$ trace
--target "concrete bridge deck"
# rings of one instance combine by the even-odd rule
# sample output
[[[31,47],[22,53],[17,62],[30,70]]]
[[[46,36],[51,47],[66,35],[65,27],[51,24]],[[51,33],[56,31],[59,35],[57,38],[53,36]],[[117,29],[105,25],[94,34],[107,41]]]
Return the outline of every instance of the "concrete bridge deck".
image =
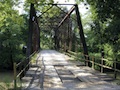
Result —
[[[113,79],[108,76],[104,73],[101,73],[90,68],[85,66],[84,65],[83,63],[76,61],[69,61],[69,57],[65,55],[54,50],[44,50],[40,52],[37,57],[37,65],[31,67],[27,72],[25,76],[22,80],[23,83],[22,84],[23,90],[120,90],[120,86],[116,85],[110,82],[113,80]]]

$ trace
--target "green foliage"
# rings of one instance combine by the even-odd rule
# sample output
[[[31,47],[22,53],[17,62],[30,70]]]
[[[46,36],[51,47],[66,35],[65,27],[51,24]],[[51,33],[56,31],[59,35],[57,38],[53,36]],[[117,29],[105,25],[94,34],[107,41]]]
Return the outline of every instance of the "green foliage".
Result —
[[[9,71],[10,72],[3,72],[1,73],[0,71],[0,78],[1,76],[0,83],[0,90],[8,90],[9,88],[13,88],[13,82],[12,84],[13,78],[13,73]]]
[[[112,46],[113,44],[114,51],[117,52],[120,48],[119,43],[120,45],[120,37],[119,30],[120,32],[120,27],[119,22],[120,24],[120,19],[116,19],[118,20],[114,19],[113,21],[109,23],[108,27],[105,29],[105,34],[104,32],[106,39],[105,37],[105,41],[108,41]]]
[[[106,64],[111,66],[113,65],[113,61],[110,60],[115,60],[117,58],[119,61],[120,53],[120,35],[120,24],[119,26],[120,20],[119,16],[120,8],[120,1],[118,0],[87,0],[86,1],[84,0],[83,2],[88,4],[90,12],[88,13],[87,14],[88,18],[86,19],[86,18],[81,21],[86,22],[88,21],[88,22],[89,23],[83,23],[83,28],[86,24],[89,25],[89,28],[84,28],[86,36],[88,37],[86,39],[87,43],[89,52],[100,53],[102,48],[105,52],[105,58],[109,60],[106,63]],[[90,21],[87,20],[90,19],[92,20]],[[81,2],[80,0],[79,3]]]
[[[24,18],[18,14],[18,11],[14,10],[12,6],[14,3],[15,2],[2,1],[4,2],[0,2],[0,7],[2,8],[0,14],[1,15],[0,20],[1,20],[0,25],[0,68],[8,68],[10,69],[14,66],[12,66],[14,61],[18,62],[23,56],[21,51],[22,51],[20,47],[20,43],[21,44],[24,42],[22,38],[22,33],[23,35],[22,28],[23,26],[24,28]]]
[[[0,90],[14,90],[13,76],[13,72],[11,71],[3,71],[5,72],[0,72],[0,78],[1,76],[0,83]],[[17,80],[17,87],[20,88],[16,90],[22,90],[20,89],[21,87],[21,81],[19,80]]]
[[[106,62],[106,65],[111,66],[113,66],[113,62],[115,59],[115,58],[112,46],[109,44],[108,43],[104,44],[104,46],[105,58],[108,59],[104,62]]]
[[[58,8],[59,7],[54,6],[49,10],[48,9],[52,6],[48,5],[42,5],[45,3],[54,3],[54,1],[52,0],[26,0],[24,7],[26,11],[27,15],[19,15],[17,11],[13,9],[13,6],[18,4],[18,0],[1,0],[0,3],[0,30],[0,68],[7,68],[11,67],[12,69],[12,64],[14,61],[19,62],[19,61],[23,56],[21,48],[22,45],[26,45],[27,40],[27,36],[28,30],[27,32],[28,26],[28,16],[30,3],[37,3],[35,5],[37,13],[40,18],[39,20],[40,24],[41,34],[41,45],[46,48],[53,48],[54,44],[54,30],[56,26],[61,20],[64,17],[65,13]],[[119,0],[74,0],[78,3],[84,2],[90,5],[90,11],[87,17],[85,17],[83,26],[85,26],[85,34],[89,52],[95,53],[99,53],[103,47],[105,52],[105,57],[109,60],[115,60],[117,57],[119,60],[120,54],[120,24],[119,26],[120,20],[119,16],[120,8],[120,4]],[[73,22],[74,29],[74,33],[76,36],[78,44],[79,42],[80,44],[79,37],[79,31],[76,26],[77,23]],[[65,24],[59,29],[66,29],[67,24],[63,23]],[[114,63],[109,61],[105,64],[112,65],[112,63]],[[67,11],[64,7],[60,7],[66,11]],[[62,35],[61,38],[64,39],[64,35]],[[46,13],[42,13],[46,11],[47,10],[48,10]],[[74,15],[71,16],[74,17]],[[89,19],[88,21],[86,20]]]

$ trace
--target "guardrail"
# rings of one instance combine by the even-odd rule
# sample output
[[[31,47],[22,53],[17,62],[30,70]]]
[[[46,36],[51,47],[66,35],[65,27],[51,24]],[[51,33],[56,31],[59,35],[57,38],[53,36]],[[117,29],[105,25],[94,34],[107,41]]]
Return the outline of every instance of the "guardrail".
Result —
[[[116,79],[118,71],[120,73],[120,69],[117,69],[117,64],[120,64],[120,61],[117,61],[117,59],[116,60],[109,60],[104,58],[96,58],[95,56],[86,55],[82,53],[81,56],[84,57],[84,58],[81,59],[82,61],[84,61],[85,63],[87,63],[86,66],[88,66],[88,63],[91,63],[93,69],[95,69],[95,65],[97,65],[100,66],[100,70],[102,74],[104,72],[104,68],[106,68],[114,71],[114,77]],[[67,55],[69,56],[71,55],[75,57],[77,54],[75,52],[70,51],[66,52]],[[105,61],[112,61],[113,62],[113,67],[112,66],[108,66],[104,64]],[[98,59],[101,60],[100,63],[97,62],[95,60],[98,60]],[[80,59],[80,58],[77,58]],[[74,55],[75,55],[75,56]],[[86,58],[85,57],[86,57]]]
[[[14,90],[18,89],[17,88],[17,80],[24,72],[24,75],[31,62],[31,60],[30,60],[32,56],[34,56],[36,52],[35,50],[35,52],[31,54],[31,55],[20,62],[18,63],[14,62],[13,68],[14,74]],[[17,73],[17,70],[19,67],[20,71],[20,72]],[[27,63],[28,58],[29,60]],[[25,67],[22,67],[23,66]]]

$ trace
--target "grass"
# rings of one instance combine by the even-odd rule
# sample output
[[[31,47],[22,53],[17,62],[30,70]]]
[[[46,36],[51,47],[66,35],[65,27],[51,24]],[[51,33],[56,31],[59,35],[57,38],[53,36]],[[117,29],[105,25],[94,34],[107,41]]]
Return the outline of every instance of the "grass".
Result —
[[[0,90],[14,90],[14,86],[13,77],[13,72],[11,71],[3,71],[5,72],[0,72]],[[17,82],[18,84],[17,83],[18,88],[20,88],[20,80],[17,80]],[[18,90],[18,89],[17,88],[17,90]],[[19,89],[19,90],[20,90],[21,89]]]
[[[118,85],[120,85],[120,73],[117,73],[117,76],[116,79],[112,82]],[[114,77],[114,72],[106,72],[109,76]]]
[[[14,90],[14,81],[13,83],[14,79],[13,71],[10,71],[6,70],[1,72],[0,73],[0,90]],[[19,79],[17,79],[17,90],[22,90],[20,89],[21,87],[21,83]],[[33,62],[31,63],[36,63],[36,59],[37,55],[36,53],[31,59],[33,59],[31,61]]]
[[[9,88],[13,88],[13,72],[11,71],[7,71],[3,72],[0,72],[0,90],[8,90]]]
[[[31,57],[31,63],[34,64],[36,63],[37,52],[35,55]]]

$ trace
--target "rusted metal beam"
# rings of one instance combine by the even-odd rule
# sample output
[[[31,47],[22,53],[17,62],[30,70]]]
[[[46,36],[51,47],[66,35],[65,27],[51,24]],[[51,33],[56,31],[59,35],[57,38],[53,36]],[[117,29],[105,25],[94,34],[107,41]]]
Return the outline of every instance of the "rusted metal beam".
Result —
[[[38,18],[36,15],[36,11],[34,6],[33,9],[34,7],[33,17],[32,22],[33,20],[33,35],[32,36],[33,40],[31,41],[33,41],[32,45],[33,43],[32,47],[33,46],[32,50],[34,51],[32,52],[37,51],[40,49],[40,29],[39,25]]]
[[[60,8],[62,7],[57,6],[56,7],[66,14],[68,13],[62,9]],[[70,17],[75,20],[77,19],[72,17]]]
[[[52,3],[45,3],[41,5],[54,5],[52,6],[57,5],[62,5],[65,6],[63,5],[67,6],[65,5],[71,6],[76,4],[64,4]]]
[[[42,12],[42,14],[38,17],[40,17],[51,9],[53,6],[49,7],[46,11]]]
[[[69,17],[71,13],[75,10],[75,6],[73,6],[68,12],[66,15],[59,24],[57,28],[59,28],[62,24],[68,17],[68,15]]]
[[[85,56],[88,55],[88,51],[86,43],[84,34],[83,29],[82,23],[81,20],[79,11],[78,6],[76,3],[75,8],[77,19],[78,26],[79,30],[80,38],[82,40],[80,40],[82,43],[83,48],[85,57],[85,59],[90,60],[88,59],[90,58]],[[89,65],[88,61],[86,64]]]
[[[50,5],[70,5],[71,6],[76,4],[47,4]]]
[[[29,25],[28,38],[27,49],[27,53],[26,54],[28,58],[32,52],[32,42],[33,28],[33,23],[32,19],[34,15],[34,4],[31,4],[30,7],[30,14],[29,21]]]
[[[38,45],[37,50],[41,49],[40,48],[40,30],[38,18],[36,15],[36,8],[34,14],[35,12],[35,21],[37,25],[37,37],[38,35],[37,39],[36,43],[37,41],[37,47]]]

